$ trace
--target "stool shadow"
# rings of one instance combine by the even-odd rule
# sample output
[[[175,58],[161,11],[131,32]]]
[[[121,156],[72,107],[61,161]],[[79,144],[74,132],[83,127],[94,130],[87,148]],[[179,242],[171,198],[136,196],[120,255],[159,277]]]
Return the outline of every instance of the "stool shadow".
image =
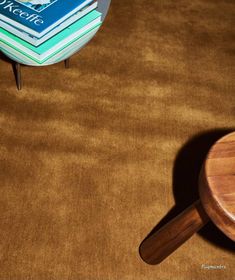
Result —
[[[199,199],[198,182],[199,173],[203,162],[211,146],[219,139],[233,130],[219,129],[221,130],[213,130],[198,134],[188,141],[177,154],[174,164],[173,173],[173,192],[175,200],[175,206],[166,214],[141,243],[166,224],[194,202]],[[210,222],[197,233],[207,241],[217,246],[230,251],[235,251],[235,243],[225,235],[210,221]]]

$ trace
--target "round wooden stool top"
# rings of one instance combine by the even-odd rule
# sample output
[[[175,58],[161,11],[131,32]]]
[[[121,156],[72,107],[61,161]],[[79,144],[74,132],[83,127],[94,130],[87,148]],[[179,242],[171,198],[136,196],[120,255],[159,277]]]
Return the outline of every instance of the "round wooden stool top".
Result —
[[[222,138],[214,144],[209,152],[201,171],[199,188],[201,200],[204,208],[211,219],[216,225],[219,228],[231,239],[235,242],[235,131]]]

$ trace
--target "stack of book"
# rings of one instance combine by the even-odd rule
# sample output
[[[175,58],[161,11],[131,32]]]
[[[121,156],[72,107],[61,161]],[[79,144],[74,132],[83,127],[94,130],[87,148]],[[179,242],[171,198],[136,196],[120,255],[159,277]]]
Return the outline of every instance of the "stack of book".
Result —
[[[0,49],[13,59],[24,64],[35,65],[51,64],[67,58],[92,38],[97,31],[101,24],[101,13],[96,10],[97,6],[97,1],[87,0],[0,0]]]

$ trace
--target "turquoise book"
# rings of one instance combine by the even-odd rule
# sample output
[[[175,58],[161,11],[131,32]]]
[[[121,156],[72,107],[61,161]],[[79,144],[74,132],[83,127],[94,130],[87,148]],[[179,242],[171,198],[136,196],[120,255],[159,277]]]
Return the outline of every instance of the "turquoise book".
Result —
[[[16,50],[26,56],[40,63],[40,62],[45,60],[52,56],[59,51],[68,46],[85,34],[95,28],[101,25],[101,13],[95,10],[94,10],[88,14],[62,31],[57,34],[42,44],[40,46],[36,47],[5,30],[0,27],[0,41],[12,48]]]
[[[40,38],[58,25],[64,21],[69,17],[93,1],[91,0],[0,0],[0,22],[5,22],[22,30],[35,37]]]

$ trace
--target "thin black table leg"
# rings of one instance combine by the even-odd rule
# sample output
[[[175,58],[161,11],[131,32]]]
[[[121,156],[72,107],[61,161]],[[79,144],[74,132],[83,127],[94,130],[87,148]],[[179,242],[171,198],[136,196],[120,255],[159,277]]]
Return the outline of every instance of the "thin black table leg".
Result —
[[[65,63],[65,68],[70,68],[70,58],[69,58],[64,61]]]
[[[21,66],[20,63],[16,63],[16,82],[18,90],[21,90],[22,86],[21,70]]]

